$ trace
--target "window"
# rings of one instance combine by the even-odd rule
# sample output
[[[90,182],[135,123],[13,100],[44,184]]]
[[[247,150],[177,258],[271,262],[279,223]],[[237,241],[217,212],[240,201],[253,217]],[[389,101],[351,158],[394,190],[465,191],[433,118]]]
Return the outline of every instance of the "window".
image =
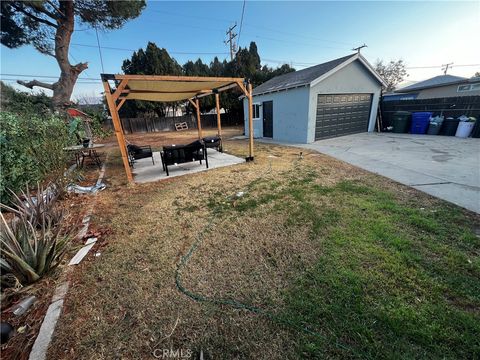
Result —
[[[457,92],[463,92],[470,91],[470,85],[459,85],[457,89]]]
[[[253,110],[252,115],[253,119],[260,119],[260,112],[261,104],[253,104]]]
[[[471,84],[463,85],[459,85],[457,89],[457,92],[464,92],[480,90],[480,83],[476,83],[478,84]]]

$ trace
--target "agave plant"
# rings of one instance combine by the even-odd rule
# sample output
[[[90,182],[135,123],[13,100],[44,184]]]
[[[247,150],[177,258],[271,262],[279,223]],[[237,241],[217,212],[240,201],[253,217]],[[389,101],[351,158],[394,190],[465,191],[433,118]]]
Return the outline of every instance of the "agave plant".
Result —
[[[68,248],[69,243],[72,238],[69,234],[63,234],[60,226],[55,226],[50,218],[48,218],[44,213],[39,230],[31,223],[28,217],[24,212],[20,214],[8,222],[0,212],[1,219],[0,240],[1,245],[0,252],[0,265],[2,269],[13,274],[22,285],[26,285],[36,281],[49,271],[59,265]]]
[[[57,207],[58,192],[53,184],[48,184],[45,188],[38,184],[36,196],[31,196],[27,185],[26,192],[21,191],[20,197],[11,190],[12,196],[12,206],[8,206],[0,203],[0,207],[15,214],[20,218],[24,218],[35,228],[40,228],[44,220],[49,221],[54,226],[59,224],[63,216],[62,211]]]

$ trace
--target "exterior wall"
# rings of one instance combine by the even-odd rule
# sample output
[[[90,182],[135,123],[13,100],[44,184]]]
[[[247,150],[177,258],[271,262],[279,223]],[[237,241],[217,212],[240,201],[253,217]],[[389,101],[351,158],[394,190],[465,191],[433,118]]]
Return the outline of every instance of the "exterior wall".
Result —
[[[317,96],[320,94],[335,94],[358,93],[368,93],[373,94],[368,130],[370,132],[374,130],[376,118],[379,99],[380,99],[381,85],[375,77],[358,60],[349,64],[332,75],[310,88],[308,118],[308,128],[307,143],[315,142],[316,108],[317,110]]]
[[[466,96],[480,96],[480,90],[469,91],[461,92],[457,92],[457,89],[460,84],[455,84],[451,85],[433,88],[425,89],[418,91],[419,95],[418,94],[417,99],[441,98],[449,97]]]
[[[273,101],[273,139],[287,142],[302,143],[307,143],[308,123],[308,115],[309,87],[301,87],[299,88],[291,89],[257,96],[253,96],[253,104],[257,103],[261,104],[265,101]],[[261,107],[260,112],[260,119],[253,119],[254,137],[263,137],[263,110]],[[248,101],[245,97],[243,101],[244,108],[245,134],[249,136],[248,121]]]

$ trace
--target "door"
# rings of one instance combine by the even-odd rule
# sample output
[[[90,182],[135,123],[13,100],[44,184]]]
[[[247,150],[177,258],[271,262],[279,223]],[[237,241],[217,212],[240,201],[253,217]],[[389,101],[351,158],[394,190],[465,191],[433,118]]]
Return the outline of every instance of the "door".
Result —
[[[367,94],[355,93],[353,94],[334,94],[318,95],[317,102],[316,122],[315,135],[315,140],[329,138],[368,131],[368,126],[370,114],[372,94]]]
[[[273,138],[273,101],[267,101],[262,103],[263,111],[263,137]]]

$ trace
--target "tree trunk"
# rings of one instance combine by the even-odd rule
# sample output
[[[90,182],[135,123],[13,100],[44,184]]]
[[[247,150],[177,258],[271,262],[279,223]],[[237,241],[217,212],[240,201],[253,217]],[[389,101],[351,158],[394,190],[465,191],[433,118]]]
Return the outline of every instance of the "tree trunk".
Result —
[[[73,91],[74,86],[81,72],[88,68],[88,63],[79,63],[75,65],[71,65],[68,57],[71,38],[74,28],[74,4],[72,0],[67,0],[63,1],[59,1],[59,10],[62,15],[56,19],[57,24],[55,36],[55,57],[59,66],[61,73],[58,81],[52,84],[48,84],[35,80],[29,82],[21,81],[16,82],[31,89],[35,86],[46,88],[53,91],[52,104],[53,108],[60,111],[65,110],[71,103],[70,99]]]
[[[66,108],[70,105],[70,99],[77,79],[81,72],[88,68],[88,63],[82,63],[72,66],[69,61],[68,55],[71,38],[74,28],[74,4],[72,0],[60,1],[60,11],[65,15],[59,19],[55,37],[55,57],[60,68],[61,72],[59,80],[53,85],[53,96],[52,101],[54,108],[58,110]]]

